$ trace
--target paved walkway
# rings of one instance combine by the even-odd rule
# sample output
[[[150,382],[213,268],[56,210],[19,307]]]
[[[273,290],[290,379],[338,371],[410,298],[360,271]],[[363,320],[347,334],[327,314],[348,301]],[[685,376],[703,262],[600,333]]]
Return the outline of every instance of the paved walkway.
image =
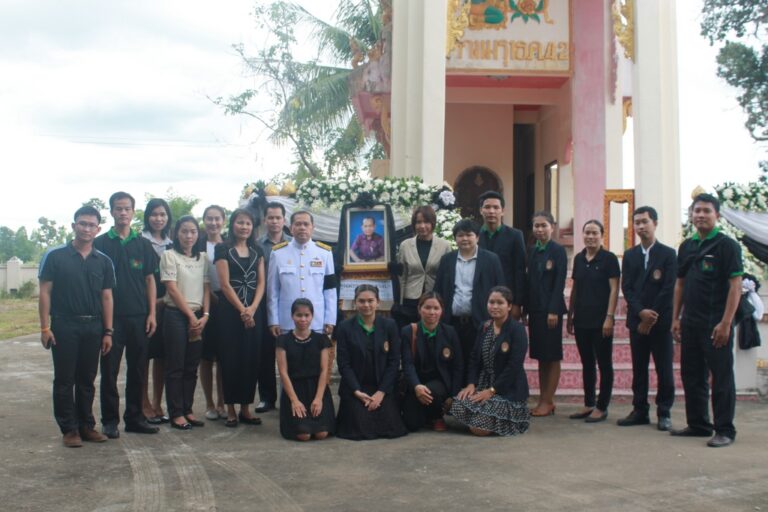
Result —
[[[702,439],[675,439],[650,427],[618,428],[614,422],[629,411],[628,404],[612,407],[609,422],[591,425],[566,419],[578,405],[561,404],[555,416],[535,420],[529,433],[515,439],[478,439],[459,431],[444,433],[422,432],[395,441],[353,442],[336,439],[305,444],[285,441],[279,435],[277,413],[263,414],[264,425],[226,429],[221,422],[208,422],[205,428],[182,433],[163,426],[160,435],[148,436],[122,433],[119,440],[72,450],[62,447],[51,409],[51,357],[32,336],[0,342],[0,502],[2,510],[111,511],[255,510],[264,511],[312,511],[473,510],[710,511],[768,510],[768,405],[752,402],[737,403],[738,441],[726,449],[708,449]],[[683,426],[684,410],[680,403],[672,410],[675,426]]]

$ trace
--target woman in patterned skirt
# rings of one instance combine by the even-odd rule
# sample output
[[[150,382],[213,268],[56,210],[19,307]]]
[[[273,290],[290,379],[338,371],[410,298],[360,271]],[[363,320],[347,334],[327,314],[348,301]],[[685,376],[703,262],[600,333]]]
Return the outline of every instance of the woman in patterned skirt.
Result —
[[[529,430],[530,414],[527,404],[529,389],[523,365],[528,345],[527,335],[522,324],[511,318],[512,292],[505,286],[496,286],[490,290],[487,306],[491,319],[484,324],[479,333],[470,358],[467,386],[459,392],[451,407],[451,414],[460,422],[468,426],[472,433],[479,436],[486,436],[493,433],[503,436],[517,435]]]

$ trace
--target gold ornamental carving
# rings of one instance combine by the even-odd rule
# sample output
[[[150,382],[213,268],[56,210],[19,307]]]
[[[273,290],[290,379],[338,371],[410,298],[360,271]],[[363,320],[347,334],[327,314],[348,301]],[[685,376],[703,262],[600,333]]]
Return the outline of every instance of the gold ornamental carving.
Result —
[[[622,107],[622,111],[623,133],[627,132],[626,131],[627,125],[627,118],[633,116],[632,111],[632,97],[624,97]]]
[[[613,29],[616,37],[623,49],[625,57],[634,62],[634,0],[614,0],[612,8]]]
[[[628,204],[627,215],[627,230],[626,237],[624,241],[624,249],[626,250],[634,245],[634,230],[632,214],[635,208],[635,196],[634,189],[606,189],[604,193],[603,216],[604,231],[603,238],[603,245],[606,249],[610,249],[610,233],[611,229],[610,208],[611,203]]]
[[[469,14],[471,6],[471,2],[464,2],[461,0],[448,0],[447,16],[446,53],[446,59],[458,42],[463,38],[465,30],[469,24]]]

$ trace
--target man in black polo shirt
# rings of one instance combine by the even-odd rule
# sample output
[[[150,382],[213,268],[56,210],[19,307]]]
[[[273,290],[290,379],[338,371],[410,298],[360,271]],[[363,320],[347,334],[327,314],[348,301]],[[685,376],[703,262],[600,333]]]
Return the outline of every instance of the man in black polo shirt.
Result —
[[[673,404],[675,389],[673,371],[673,344],[670,330],[672,318],[672,302],[677,270],[675,250],[659,242],[655,236],[658,219],[657,211],[649,206],[642,206],[633,211],[633,226],[642,242],[624,253],[622,273],[622,290],[628,306],[627,325],[630,331],[630,341],[633,370],[633,411],[626,417],[618,420],[618,426],[630,426],[650,423],[648,397],[649,378],[648,367],[652,354],[658,381],[658,389],[656,397],[658,430],[667,431],[671,429],[670,410]]]
[[[518,321],[521,317],[521,308],[523,301],[526,266],[526,255],[524,238],[521,231],[503,224],[505,201],[502,195],[495,191],[487,191],[479,197],[479,206],[484,222],[480,232],[478,243],[480,248],[493,252],[500,258],[505,280],[505,284],[513,293],[514,304],[511,313],[512,317]]]
[[[719,200],[710,194],[699,194],[694,198],[691,216],[697,233],[682,243],[678,251],[678,277],[675,285],[672,333],[676,341],[681,341],[681,370],[686,402],[687,428],[671,431],[672,436],[709,437],[714,429],[715,434],[706,444],[711,447],[724,447],[734,442],[736,431],[733,422],[735,411],[735,386],[733,366],[733,320],[740,298],[743,271],[741,249],[738,243],[720,232],[716,224],[719,217]],[[708,379],[710,372],[712,377],[712,402],[714,423],[710,422],[708,410],[709,388]]]
[[[112,344],[112,289],[115,284],[114,270],[109,258],[93,248],[93,241],[100,229],[101,216],[95,208],[85,205],[75,213],[72,227],[75,237],[71,243],[48,251],[41,262],[39,272],[40,289],[39,298],[39,313],[41,328],[41,342],[44,348],[52,350],[54,369],[53,396],[54,414],[63,436],[63,444],[68,447],[81,447],[82,441],[103,442],[108,438],[94,430],[95,422],[92,412],[94,396],[94,381],[97,373],[99,353],[108,354]]]
[[[158,265],[157,256],[150,242],[131,228],[135,205],[134,197],[124,192],[117,192],[109,198],[110,212],[114,220],[114,227],[95,239],[94,246],[109,256],[114,263],[117,282],[115,289],[114,321],[115,331],[112,351],[101,358],[101,384],[100,388],[102,420],[102,431],[110,438],[119,438],[119,395],[117,387],[117,379],[124,348],[126,353],[127,371],[126,377],[124,422],[126,432],[157,433],[159,429],[147,423],[142,411],[142,389],[146,364],[148,340],[156,328],[155,310],[156,286],[153,274]]]

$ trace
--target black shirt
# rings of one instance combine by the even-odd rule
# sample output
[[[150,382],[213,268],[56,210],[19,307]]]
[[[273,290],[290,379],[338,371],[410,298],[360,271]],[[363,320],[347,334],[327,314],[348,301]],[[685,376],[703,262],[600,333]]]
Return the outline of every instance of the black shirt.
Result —
[[[678,278],[684,278],[682,323],[711,329],[721,321],[726,305],[729,288],[729,279],[743,274],[741,247],[731,238],[724,235],[716,228],[702,241],[697,234],[680,245],[678,252]]]
[[[286,351],[287,368],[289,377],[294,381],[302,379],[317,379],[321,373],[321,364],[322,350],[331,347],[331,343],[327,336],[315,332],[311,332],[310,337],[304,340],[298,340],[292,331],[279,336],[276,341],[276,346]]]
[[[617,278],[621,275],[618,259],[615,254],[601,247],[592,260],[587,262],[585,249],[575,256],[572,276],[576,287],[574,299],[574,309],[573,313],[574,325],[579,328],[601,328],[605,320],[610,296],[610,278]]]
[[[422,240],[417,237],[416,242],[417,250],[422,267],[426,270],[428,257],[431,249],[432,244],[432,240]]]
[[[564,298],[564,291],[567,272],[567,257],[564,247],[551,240],[544,247],[538,244],[531,248],[528,258],[527,285],[527,295],[525,304],[527,313],[550,314],[562,315],[567,311]]]
[[[94,249],[85,259],[78,253],[71,242],[66,245],[51,249],[45,254],[40,265],[39,280],[52,282],[51,301],[51,315],[67,317],[76,316],[100,316],[102,312],[101,294],[102,290],[115,288],[115,275],[112,261],[104,254]]]
[[[147,315],[149,311],[146,290],[146,277],[155,273],[159,264],[159,260],[150,241],[131,230],[127,238],[121,239],[112,227],[108,232],[97,237],[94,242],[94,247],[109,256],[115,266],[116,282],[114,294],[114,312],[115,316]]]
[[[229,274],[229,283],[232,287],[237,295],[241,303],[246,306],[250,305],[254,300],[259,277],[258,272],[259,259],[263,257],[263,253],[260,247],[249,247],[249,255],[246,257],[239,256],[236,248],[230,246],[225,243],[220,243],[215,246],[214,253],[214,263],[220,260],[226,260],[228,264]]]
[[[524,298],[526,262],[525,242],[521,231],[503,224],[495,231],[490,233],[484,225],[481,231],[478,240],[479,247],[495,253],[499,258],[504,275],[504,284],[512,291],[514,304],[522,305]]]

